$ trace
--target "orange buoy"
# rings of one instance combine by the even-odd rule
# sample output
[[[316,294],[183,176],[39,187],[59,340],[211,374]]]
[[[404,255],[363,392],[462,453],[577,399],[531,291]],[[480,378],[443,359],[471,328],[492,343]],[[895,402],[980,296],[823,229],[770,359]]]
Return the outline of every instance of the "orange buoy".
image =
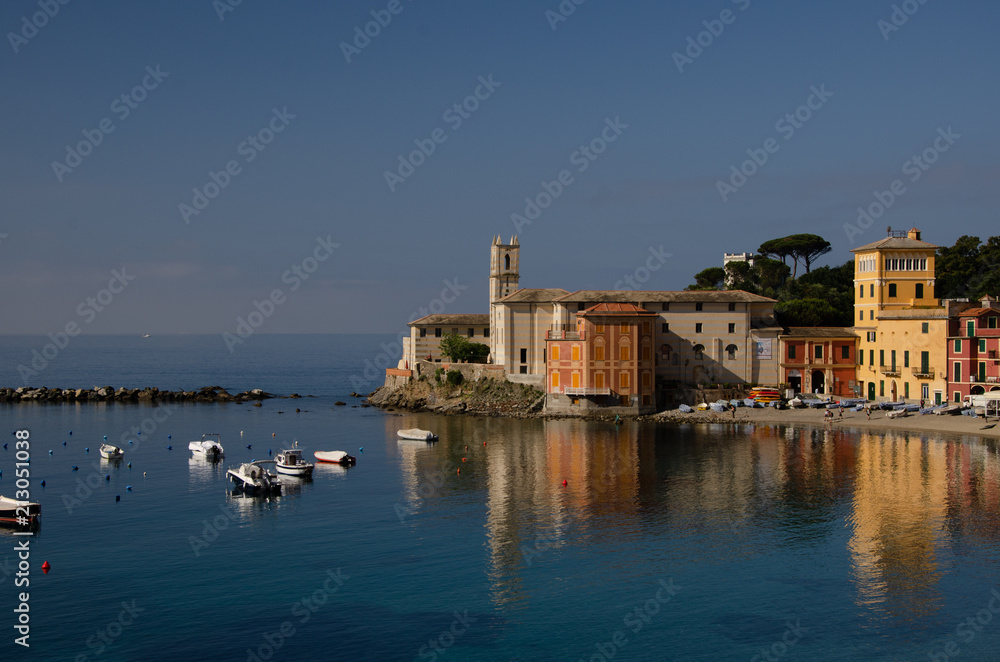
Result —
[[[462,462],[466,462],[466,458],[464,456],[462,459]]]
[[[458,468],[456,472],[458,474],[460,474],[460,468]]]
[[[567,486],[568,484],[567,480],[564,479],[562,482],[563,487],[564,486]]]
[[[483,445],[486,446],[486,441],[485,442],[484,440]]]
[[[47,574],[49,572],[50,568],[50,564],[46,561],[42,564],[41,568],[42,566],[43,573]]]

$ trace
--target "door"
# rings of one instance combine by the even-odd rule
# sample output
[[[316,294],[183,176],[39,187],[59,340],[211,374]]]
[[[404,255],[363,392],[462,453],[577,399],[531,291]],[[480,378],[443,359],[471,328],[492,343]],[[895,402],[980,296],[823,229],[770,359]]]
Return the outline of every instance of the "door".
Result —
[[[895,402],[897,398],[897,386],[895,380],[892,380],[890,384],[890,401]]]
[[[823,394],[825,393],[825,384],[824,382],[825,376],[823,372],[818,370],[812,373],[812,390],[814,393]]]
[[[868,387],[868,400],[873,401],[876,399],[875,388],[875,382],[869,382]]]

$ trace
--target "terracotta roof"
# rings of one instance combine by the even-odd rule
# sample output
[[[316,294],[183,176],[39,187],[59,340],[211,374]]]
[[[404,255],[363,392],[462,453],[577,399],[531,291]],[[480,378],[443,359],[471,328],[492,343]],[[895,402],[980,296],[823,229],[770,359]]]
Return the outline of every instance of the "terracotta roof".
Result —
[[[874,250],[885,250],[898,249],[902,250],[911,249],[937,249],[938,246],[919,240],[907,238],[895,238],[887,237],[877,241],[854,249],[850,252],[862,252]]]
[[[991,312],[1000,314],[1000,310],[991,308],[973,308],[965,310],[959,313],[958,317],[977,317]]]
[[[602,316],[607,315],[638,316],[642,315],[647,316],[657,316],[657,313],[649,311],[630,303],[600,303],[575,314],[581,316],[592,315],[598,315]]]
[[[556,300],[560,302],[627,303],[695,302],[748,303],[774,303],[776,300],[740,290],[659,291],[603,290],[582,290],[570,293]]]
[[[567,294],[567,291],[561,288],[525,288],[516,291],[500,299],[499,302],[506,303],[528,303],[551,302]]]
[[[782,337],[797,338],[834,338],[857,337],[853,327],[790,327],[787,333],[781,335]]]
[[[420,326],[435,325],[444,326],[448,325],[459,326],[489,326],[490,322],[490,318],[489,314],[432,314],[409,322],[408,326]]]

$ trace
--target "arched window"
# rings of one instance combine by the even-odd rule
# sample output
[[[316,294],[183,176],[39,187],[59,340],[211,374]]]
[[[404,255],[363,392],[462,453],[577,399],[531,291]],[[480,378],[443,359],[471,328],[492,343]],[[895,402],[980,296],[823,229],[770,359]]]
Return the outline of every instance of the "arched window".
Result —
[[[704,356],[704,346],[700,344],[696,344],[693,349],[696,360],[703,360]]]
[[[726,347],[727,357],[731,360],[736,359],[737,350],[737,346],[735,344],[731,344]]]
[[[505,266],[504,267],[505,271],[510,269],[510,258],[509,254],[505,254],[504,261]]]

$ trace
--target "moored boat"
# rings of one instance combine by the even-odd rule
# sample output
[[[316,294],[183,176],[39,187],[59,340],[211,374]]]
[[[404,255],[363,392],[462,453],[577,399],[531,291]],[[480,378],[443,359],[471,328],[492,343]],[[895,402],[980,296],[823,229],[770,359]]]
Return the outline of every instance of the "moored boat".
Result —
[[[314,464],[304,460],[302,456],[302,450],[297,447],[297,442],[295,442],[295,447],[291,449],[286,449],[279,452],[275,457],[275,467],[277,472],[281,474],[296,476],[310,476],[314,468]]]
[[[315,451],[314,455],[318,462],[325,463],[332,463],[344,465],[352,465],[356,463],[356,458],[343,451]]]
[[[424,441],[434,441],[438,439],[437,435],[429,431],[416,428],[412,428],[410,429],[402,429],[397,431],[397,436],[404,439]]]
[[[276,475],[269,472],[262,466],[262,462],[251,462],[242,464],[235,468],[228,469],[227,474],[233,482],[235,487],[247,492],[262,494],[281,492],[281,484],[278,480]]]
[[[221,441],[221,434],[215,433],[207,433],[202,435],[201,441],[193,441],[189,442],[189,448],[195,456],[202,456],[208,459],[216,459],[224,457],[224,450]]]
[[[99,451],[101,457],[114,460],[122,459],[124,455],[123,449],[110,444],[101,444]]]
[[[40,504],[33,502],[23,501],[19,501],[0,495],[0,524],[10,526],[31,526],[38,523],[41,512]]]
[[[690,413],[693,411],[691,407],[685,404],[681,404],[678,408],[679,411],[683,413]]]

